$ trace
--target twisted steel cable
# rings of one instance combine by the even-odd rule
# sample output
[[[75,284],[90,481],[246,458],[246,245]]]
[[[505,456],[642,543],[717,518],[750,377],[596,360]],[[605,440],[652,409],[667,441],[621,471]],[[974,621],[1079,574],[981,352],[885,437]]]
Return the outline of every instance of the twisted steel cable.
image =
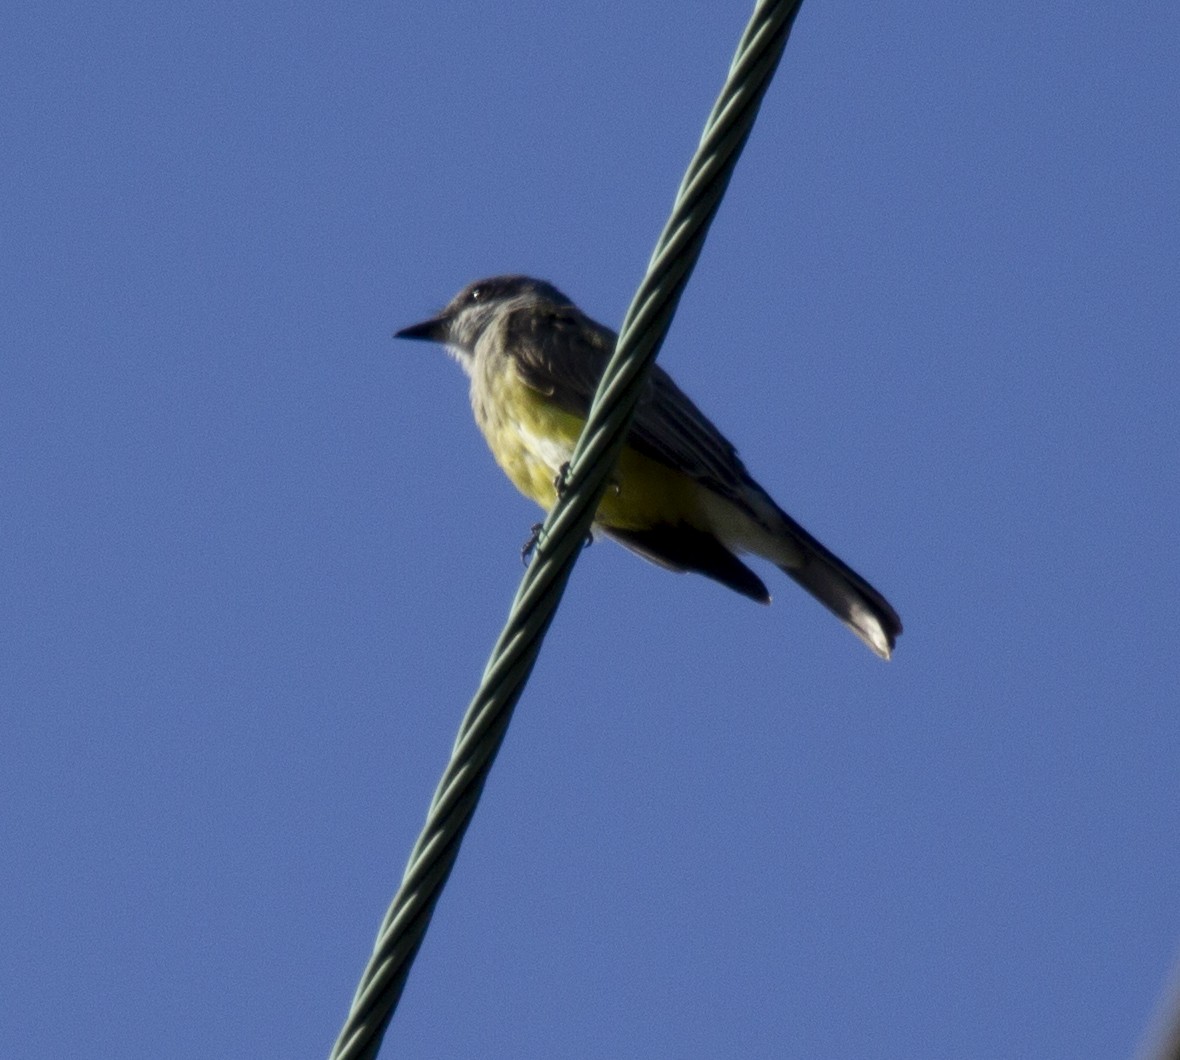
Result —
[[[773,75],[802,0],[760,0],[741,38],[727,77],[678,192],[674,206],[620,330],[616,350],[605,371],[571,462],[564,489],[541,529],[536,549],[465,717],[398,890],[380,928],[371,958],[362,976],[345,1023],[331,1053],[331,1060],[358,1060],[375,1057],[460,846],[515,707],[534,664],[631,423],[633,412]]]

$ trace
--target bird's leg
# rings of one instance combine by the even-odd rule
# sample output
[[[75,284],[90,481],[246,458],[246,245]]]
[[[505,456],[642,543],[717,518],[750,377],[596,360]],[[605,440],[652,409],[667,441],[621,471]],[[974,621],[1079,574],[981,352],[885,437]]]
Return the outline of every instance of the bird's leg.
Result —
[[[567,461],[560,466],[553,482],[555,493],[558,499],[562,498],[567,490],[571,464]],[[528,558],[535,549],[539,540],[542,524],[538,523],[533,526],[531,534],[522,549],[522,559],[527,567]],[[592,529],[587,535],[583,546],[587,548],[594,543],[594,537]],[[619,489],[618,485],[613,481],[607,486],[618,493]]]
[[[556,496],[559,500],[567,490],[570,470],[570,463],[567,461],[562,464],[559,469],[553,483]]]
[[[543,523],[539,522],[532,525],[529,536],[523,544],[520,552],[522,564],[527,568],[531,557],[537,546],[540,540],[541,534],[543,527]]]

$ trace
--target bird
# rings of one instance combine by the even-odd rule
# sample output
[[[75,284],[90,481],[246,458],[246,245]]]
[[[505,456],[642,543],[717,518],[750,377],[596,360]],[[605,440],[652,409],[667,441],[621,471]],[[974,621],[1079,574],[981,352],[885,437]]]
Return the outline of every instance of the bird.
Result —
[[[774,564],[834,614],[879,657],[889,660],[903,623],[885,597],[788,515],[750,475],[733,445],[659,365],[651,367],[622,450],[590,528],[670,571],[700,573],[761,604],[771,602],[764,581],[739,558],[750,553]],[[601,376],[616,344],[616,332],[590,318],[551,283],[522,275],[504,275],[470,282],[436,316],[395,332],[396,338],[442,343],[469,376],[473,415],[497,462],[520,492],[546,509],[553,504]]]

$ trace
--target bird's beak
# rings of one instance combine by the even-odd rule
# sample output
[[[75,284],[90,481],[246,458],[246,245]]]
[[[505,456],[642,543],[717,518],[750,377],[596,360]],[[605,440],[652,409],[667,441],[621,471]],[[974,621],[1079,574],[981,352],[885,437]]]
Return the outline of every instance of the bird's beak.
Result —
[[[394,338],[412,339],[439,342],[445,341],[447,332],[448,320],[440,317],[427,320],[400,330],[394,334]]]

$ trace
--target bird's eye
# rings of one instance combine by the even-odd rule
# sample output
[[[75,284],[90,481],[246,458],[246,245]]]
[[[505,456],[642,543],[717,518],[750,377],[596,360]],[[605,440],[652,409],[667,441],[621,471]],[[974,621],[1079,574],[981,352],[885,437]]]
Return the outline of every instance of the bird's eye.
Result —
[[[473,288],[472,288],[468,295],[468,302],[472,304],[481,301],[485,297],[486,289],[482,286],[478,286]]]

